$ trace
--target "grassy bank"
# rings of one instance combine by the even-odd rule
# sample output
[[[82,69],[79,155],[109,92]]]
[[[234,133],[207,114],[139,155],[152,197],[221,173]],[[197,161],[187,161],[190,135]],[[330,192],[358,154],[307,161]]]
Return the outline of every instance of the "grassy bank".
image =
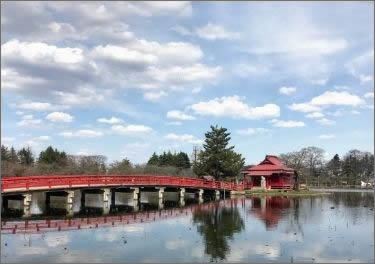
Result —
[[[245,195],[248,196],[308,196],[325,195],[332,194],[329,192],[325,192],[306,190],[302,190],[298,191],[292,190],[266,190],[268,191],[262,190],[245,190]]]

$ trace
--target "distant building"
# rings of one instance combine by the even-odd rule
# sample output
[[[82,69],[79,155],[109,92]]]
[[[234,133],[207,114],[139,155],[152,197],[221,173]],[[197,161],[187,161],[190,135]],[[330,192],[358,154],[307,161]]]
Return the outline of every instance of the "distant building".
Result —
[[[292,188],[292,178],[294,173],[294,169],[286,167],[280,160],[277,156],[270,155],[266,155],[265,159],[260,163],[258,165],[249,167],[242,173],[244,174],[245,188],[253,188],[276,189],[288,189]]]

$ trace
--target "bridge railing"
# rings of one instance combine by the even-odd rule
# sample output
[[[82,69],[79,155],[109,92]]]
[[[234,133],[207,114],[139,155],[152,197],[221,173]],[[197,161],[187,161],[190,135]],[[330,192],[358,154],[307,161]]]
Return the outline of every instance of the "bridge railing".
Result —
[[[99,186],[164,186],[192,188],[215,189],[238,190],[242,190],[242,185],[237,185],[233,182],[198,179],[182,177],[164,176],[138,175],[46,175],[41,176],[6,177],[2,177],[2,192],[9,192],[13,190],[47,189],[66,188],[88,187]]]

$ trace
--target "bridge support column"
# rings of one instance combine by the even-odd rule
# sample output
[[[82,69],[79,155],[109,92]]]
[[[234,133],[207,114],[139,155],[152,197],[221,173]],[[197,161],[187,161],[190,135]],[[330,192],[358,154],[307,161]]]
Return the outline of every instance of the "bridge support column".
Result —
[[[202,189],[200,189],[199,192],[199,198],[202,198],[203,199],[204,190]]]
[[[26,218],[31,216],[30,209],[32,201],[32,194],[25,194],[24,197],[24,213],[23,217],[25,217]]]
[[[140,196],[140,189],[138,188],[130,188],[133,189],[133,199],[135,200],[139,200]]]
[[[134,212],[138,212],[139,210],[139,200],[138,199],[134,199],[133,202],[133,208]]]
[[[220,200],[220,191],[219,190],[215,190],[215,198],[216,200]]]
[[[159,199],[158,206],[159,209],[164,209],[164,204],[163,199]]]
[[[73,209],[74,195],[74,191],[67,191],[68,195],[67,196],[66,208],[67,212],[67,216],[73,216]]]
[[[159,198],[159,199],[163,199],[164,197],[164,193],[165,187],[160,187],[159,190],[158,194]]]
[[[181,197],[179,203],[181,207],[185,206],[185,201],[184,197]]]
[[[111,189],[109,188],[104,188],[103,191],[103,214],[108,214],[109,212],[110,207],[109,202],[110,204]]]
[[[185,193],[185,188],[181,188],[180,191],[179,195],[181,200],[181,198],[184,199]]]

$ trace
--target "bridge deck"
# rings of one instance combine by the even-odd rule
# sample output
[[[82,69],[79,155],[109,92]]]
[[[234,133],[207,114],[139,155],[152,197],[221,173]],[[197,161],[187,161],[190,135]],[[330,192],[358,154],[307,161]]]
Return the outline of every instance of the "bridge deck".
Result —
[[[2,177],[2,182],[1,189],[2,193],[7,193],[40,190],[63,189],[67,189],[78,188],[116,186],[123,187],[141,187],[145,186],[166,187],[189,188],[203,189],[220,190],[224,189],[230,191],[243,189],[243,185],[238,185],[232,182],[220,181],[211,181],[200,179],[182,177],[168,176],[133,175],[49,175],[45,176],[34,176],[12,177]]]

